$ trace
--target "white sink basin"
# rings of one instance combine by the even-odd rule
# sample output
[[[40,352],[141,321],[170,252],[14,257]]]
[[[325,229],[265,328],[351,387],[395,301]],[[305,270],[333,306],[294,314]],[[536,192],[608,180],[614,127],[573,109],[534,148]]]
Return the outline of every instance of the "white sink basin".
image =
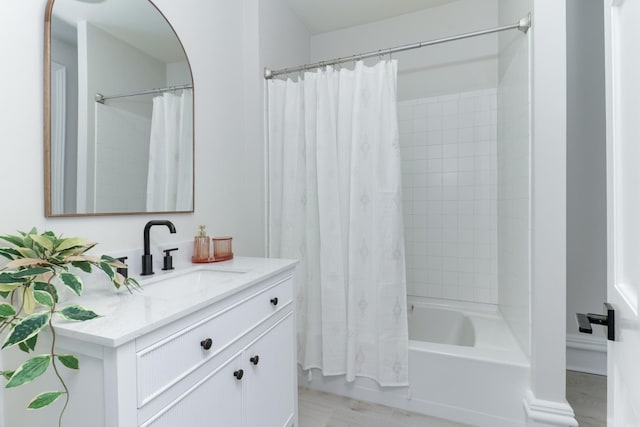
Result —
[[[214,285],[227,282],[238,278],[246,272],[240,271],[223,271],[207,269],[200,269],[183,272],[177,271],[143,279],[139,282],[143,288],[147,286],[167,285],[178,288],[188,285],[204,285],[209,284]]]

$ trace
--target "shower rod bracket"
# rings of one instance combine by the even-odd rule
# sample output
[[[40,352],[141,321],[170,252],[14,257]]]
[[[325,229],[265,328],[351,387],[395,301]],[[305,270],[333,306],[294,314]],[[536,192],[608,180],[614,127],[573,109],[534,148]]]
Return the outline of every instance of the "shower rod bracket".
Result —
[[[527,15],[519,20],[517,29],[523,33],[523,34],[527,34],[528,31],[531,27],[531,13],[528,13]]]

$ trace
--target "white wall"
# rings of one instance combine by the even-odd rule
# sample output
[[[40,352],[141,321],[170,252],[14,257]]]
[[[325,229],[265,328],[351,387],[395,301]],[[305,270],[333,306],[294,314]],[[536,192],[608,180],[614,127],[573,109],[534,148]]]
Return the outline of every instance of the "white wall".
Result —
[[[263,69],[267,67],[273,70],[308,63],[310,55],[310,34],[298,17],[289,9],[286,0],[252,0],[259,4],[257,20],[259,47],[257,55],[256,68],[259,72],[251,75],[250,82],[255,85],[256,90],[254,99],[248,100],[247,105],[255,117],[259,117],[258,126],[252,128],[261,130],[253,137],[259,142],[265,141],[263,152],[264,156],[260,157],[262,163],[258,165],[263,172],[267,166],[265,162],[268,144],[265,140],[263,130],[265,125],[264,116],[265,107],[266,83],[263,77]],[[266,191],[266,179],[262,188]],[[265,222],[268,222],[268,215],[265,215]],[[265,235],[265,244],[268,237]]]
[[[498,215],[499,303],[500,309],[525,354],[530,354],[530,161],[530,87],[529,36],[523,36],[522,32],[510,31],[499,34],[500,55],[499,60],[498,120]],[[532,7],[530,0],[501,0],[499,11],[500,25],[507,25],[516,22],[528,13]]]
[[[377,22],[313,36],[311,40],[311,62],[319,61],[434,39],[497,26],[497,0],[459,0],[447,4]],[[399,61],[398,97],[400,101],[497,87],[497,35],[489,35],[395,54]]]
[[[604,29],[603,4],[602,0],[567,0],[567,209],[567,314],[566,318],[567,334],[567,368],[606,375],[606,339],[605,328],[593,327],[593,335],[579,334],[575,317],[576,312],[602,313],[602,303],[606,301],[606,195],[605,156]]]

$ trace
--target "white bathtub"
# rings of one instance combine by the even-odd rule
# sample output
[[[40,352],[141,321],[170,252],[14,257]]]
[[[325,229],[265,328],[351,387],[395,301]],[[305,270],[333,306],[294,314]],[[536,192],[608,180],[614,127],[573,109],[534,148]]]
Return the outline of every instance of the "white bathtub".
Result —
[[[495,306],[451,301],[416,298],[410,297],[409,302],[409,352],[410,386],[402,388],[379,387],[373,380],[359,377],[354,383],[346,384],[343,376],[325,378],[315,369],[311,380],[300,371],[299,380],[300,385],[337,394],[434,416],[475,426],[488,427],[515,427],[524,425],[524,411],[522,401],[528,386],[529,364]]]

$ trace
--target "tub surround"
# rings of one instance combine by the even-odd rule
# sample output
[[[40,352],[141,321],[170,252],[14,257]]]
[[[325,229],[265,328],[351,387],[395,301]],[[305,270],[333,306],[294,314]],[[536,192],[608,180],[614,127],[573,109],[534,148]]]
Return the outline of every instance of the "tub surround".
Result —
[[[521,404],[527,390],[530,367],[527,359],[495,305],[425,298],[409,297],[409,358],[410,386],[406,388],[379,387],[375,382],[366,378],[359,378],[345,388],[344,376],[334,376],[310,375],[298,371],[300,385],[313,389],[350,397],[457,422],[482,427],[513,427],[525,425],[525,413]],[[423,322],[418,331],[411,327]]]
[[[213,265],[184,263],[185,250],[174,271],[157,273],[139,280],[144,289],[140,292],[115,291],[100,283],[86,283],[82,298],[64,295],[62,304],[80,304],[98,313],[103,317],[80,323],[56,320],[57,352],[78,355],[81,371],[63,373],[71,391],[70,404],[64,419],[65,426],[123,427],[190,425],[204,425],[213,415],[225,426],[259,426],[265,419],[268,425],[297,425],[297,386],[295,378],[295,324],[293,314],[293,272],[296,262],[291,260],[240,257]],[[8,425],[48,425],[52,411],[27,411],[13,408],[23,408],[31,397],[26,390],[5,394],[10,410],[7,416]],[[48,387],[58,388],[59,384],[52,382]]]

